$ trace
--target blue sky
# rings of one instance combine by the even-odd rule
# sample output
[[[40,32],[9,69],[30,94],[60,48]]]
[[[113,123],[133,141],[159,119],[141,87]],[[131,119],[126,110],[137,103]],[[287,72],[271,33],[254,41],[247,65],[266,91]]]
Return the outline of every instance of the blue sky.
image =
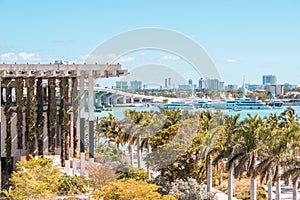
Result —
[[[20,63],[31,62],[53,62],[56,58],[78,62],[83,62],[84,58],[100,44],[111,37],[122,32],[145,27],[156,27],[174,30],[187,35],[204,48],[215,63],[222,78],[226,83],[241,83],[244,75],[247,82],[254,83],[261,83],[262,74],[276,74],[279,83],[287,82],[300,85],[300,1],[294,0],[251,0],[246,1],[234,0],[215,0],[207,1],[197,0],[193,1],[163,0],[140,1],[136,0],[120,1],[78,1],[74,0],[54,1],[35,1],[31,0],[23,1],[0,0],[0,62],[16,62]],[[147,62],[137,58],[138,53],[125,56],[120,64],[129,69],[138,62]],[[171,55],[162,54],[160,55],[170,59],[170,64],[180,68]],[[155,53],[150,59],[159,58]],[[196,75],[190,78],[197,79]]]

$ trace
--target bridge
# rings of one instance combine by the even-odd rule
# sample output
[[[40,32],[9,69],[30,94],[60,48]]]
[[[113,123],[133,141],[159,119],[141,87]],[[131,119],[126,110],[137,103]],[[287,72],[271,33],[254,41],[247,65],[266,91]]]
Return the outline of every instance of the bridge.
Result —
[[[95,106],[108,105],[112,105],[114,106],[124,104],[132,104],[135,102],[144,103],[156,101],[157,97],[144,95],[131,93],[118,90],[111,89],[105,88],[96,87],[94,88],[95,96]]]

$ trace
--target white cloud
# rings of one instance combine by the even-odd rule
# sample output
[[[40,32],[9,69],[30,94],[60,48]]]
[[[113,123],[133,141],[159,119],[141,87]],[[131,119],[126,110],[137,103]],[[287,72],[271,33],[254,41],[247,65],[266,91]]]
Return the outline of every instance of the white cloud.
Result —
[[[5,53],[0,55],[0,59],[3,61],[16,61],[18,59],[16,54],[12,52],[7,52],[9,53]]]
[[[119,58],[118,61],[121,62],[129,62],[135,60],[135,58],[133,57],[127,56],[123,56]]]
[[[228,63],[236,63],[240,61],[236,59],[235,59],[228,58],[226,61]]]
[[[161,60],[178,60],[181,59],[177,56],[171,55],[167,55],[162,57],[161,56]]]
[[[6,53],[0,54],[0,60],[3,62],[22,62],[26,61],[29,62],[36,61],[40,61],[41,59],[40,55],[38,54],[33,53],[21,52],[17,54],[13,52],[10,52]]]

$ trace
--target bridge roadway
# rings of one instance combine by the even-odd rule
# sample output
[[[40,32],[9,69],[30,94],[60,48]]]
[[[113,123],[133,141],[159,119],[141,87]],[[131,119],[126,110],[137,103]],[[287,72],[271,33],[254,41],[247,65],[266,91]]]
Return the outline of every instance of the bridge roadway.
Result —
[[[178,98],[174,98],[151,96],[136,94],[119,90],[112,89],[99,87],[95,87],[94,90],[94,94],[95,98],[94,105],[96,106],[109,105],[118,106],[122,106],[122,104],[132,104],[136,102],[142,103],[157,102],[165,102],[163,101],[172,102],[176,102],[183,99]]]

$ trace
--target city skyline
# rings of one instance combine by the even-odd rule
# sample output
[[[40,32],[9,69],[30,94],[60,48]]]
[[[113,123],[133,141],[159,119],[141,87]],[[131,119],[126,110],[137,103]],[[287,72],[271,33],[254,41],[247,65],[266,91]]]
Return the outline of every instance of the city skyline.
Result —
[[[110,1],[90,1],[86,2],[72,1],[54,1],[48,2],[30,1],[14,3],[6,0],[1,0],[0,5],[3,9],[0,14],[2,31],[0,33],[0,62],[13,63],[40,62],[44,63],[53,62],[57,59],[61,59],[79,63],[84,61],[87,55],[99,44],[117,34],[129,30],[146,27],[155,27],[173,30],[186,35],[203,47],[214,62],[225,84],[241,84],[245,75],[245,82],[256,83],[261,83],[261,76],[265,74],[272,74],[277,76],[277,83],[288,83],[300,85],[299,74],[300,61],[297,57],[297,53],[300,49],[300,40],[298,36],[300,32],[299,20],[300,16],[298,10],[300,2],[296,1],[285,2],[268,0],[263,2],[257,1],[215,1],[211,2],[193,1],[186,2],[160,1],[143,2],[133,1],[128,2]],[[149,52],[141,50],[124,56],[118,60],[125,68],[129,69],[133,66],[155,62],[159,62],[172,66],[180,73],[185,73],[185,79],[191,78],[195,81],[201,77],[190,77],[194,70],[175,55],[165,53]]]

